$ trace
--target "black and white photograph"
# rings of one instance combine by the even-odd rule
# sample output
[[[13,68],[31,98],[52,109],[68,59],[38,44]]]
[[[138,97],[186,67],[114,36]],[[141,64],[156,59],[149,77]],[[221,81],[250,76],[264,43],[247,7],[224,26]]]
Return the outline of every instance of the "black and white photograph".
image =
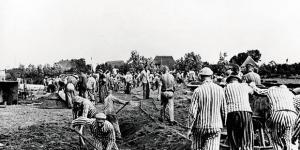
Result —
[[[119,0],[0,0],[0,150],[300,150],[300,0]]]

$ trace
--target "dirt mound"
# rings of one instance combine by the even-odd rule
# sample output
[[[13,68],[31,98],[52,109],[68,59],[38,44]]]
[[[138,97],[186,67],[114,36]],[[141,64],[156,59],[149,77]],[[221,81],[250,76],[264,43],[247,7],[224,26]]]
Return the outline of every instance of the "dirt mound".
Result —
[[[57,94],[59,93],[53,93],[48,96],[43,98],[44,99],[40,100],[44,102],[40,105],[40,108],[45,109],[60,109],[67,108],[67,105],[65,101],[61,99],[61,97]]]

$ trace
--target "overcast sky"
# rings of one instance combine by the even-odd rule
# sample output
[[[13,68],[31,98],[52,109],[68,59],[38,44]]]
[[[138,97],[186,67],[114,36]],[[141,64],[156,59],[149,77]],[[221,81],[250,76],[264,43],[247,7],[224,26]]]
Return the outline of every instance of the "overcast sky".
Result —
[[[229,58],[237,53],[251,49],[259,49],[262,54],[262,62],[268,62],[272,60],[283,64],[288,57],[290,63],[299,62],[300,54],[300,1],[275,0],[156,0],[31,0],[0,0],[0,67],[15,67],[21,64],[39,64],[52,63],[62,59],[83,58],[89,59],[92,57],[95,62],[100,63],[110,60],[128,60],[131,50],[136,50],[146,57],[155,57],[155,55],[171,55],[176,59],[191,51],[201,54],[202,60],[215,64],[218,60],[220,51],[228,53]]]

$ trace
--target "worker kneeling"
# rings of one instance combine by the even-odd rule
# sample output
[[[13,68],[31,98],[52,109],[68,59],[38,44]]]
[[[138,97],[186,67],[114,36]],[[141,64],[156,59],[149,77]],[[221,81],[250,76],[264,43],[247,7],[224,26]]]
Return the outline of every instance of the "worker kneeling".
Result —
[[[118,150],[118,146],[117,148],[115,133],[113,125],[108,121],[106,119],[106,115],[103,113],[97,113],[95,117],[96,118],[92,118],[80,117],[72,121],[71,128],[74,128],[75,126],[84,125],[88,125],[90,128],[90,130],[94,139],[94,146],[99,150],[111,150],[113,149]]]

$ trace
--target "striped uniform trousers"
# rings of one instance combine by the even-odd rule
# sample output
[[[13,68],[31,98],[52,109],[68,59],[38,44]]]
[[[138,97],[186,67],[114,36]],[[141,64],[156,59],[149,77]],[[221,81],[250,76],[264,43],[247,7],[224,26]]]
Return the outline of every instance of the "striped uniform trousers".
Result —
[[[276,150],[286,149],[289,150],[291,149],[292,145],[291,141],[293,129],[297,116],[295,112],[291,111],[287,111],[283,110],[284,111],[277,111],[273,113],[271,113],[271,115],[267,122],[267,125],[270,130],[271,134],[273,148]]]
[[[294,98],[294,106],[298,114],[298,116],[295,123],[293,137],[297,138],[299,136],[300,132],[300,114],[299,116],[300,110],[300,95],[296,95]]]
[[[193,129],[192,132],[192,141],[198,141],[192,143],[192,149],[195,150],[219,150],[220,144],[220,140],[221,130],[217,130],[217,131],[204,133],[196,129]]]
[[[238,112],[234,112],[228,113],[227,120],[227,130],[229,145],[231,150],[253,150],[253,144],[254,146],[253,139],[254,136],[253,131],[252,112],[240,111],[236,111]]]
[[[222,119],[225,123],[226,106],[225,95],[223,89],[218,85],[209,80],[210,81],[204,81],[203,84],[198,87],[194,92],[192,98],[192,102],[189,110],[188,125],[192,130],[192,149],[199,150],[218,150],[220,145],[220,129],[223,128],[223,124]]]

